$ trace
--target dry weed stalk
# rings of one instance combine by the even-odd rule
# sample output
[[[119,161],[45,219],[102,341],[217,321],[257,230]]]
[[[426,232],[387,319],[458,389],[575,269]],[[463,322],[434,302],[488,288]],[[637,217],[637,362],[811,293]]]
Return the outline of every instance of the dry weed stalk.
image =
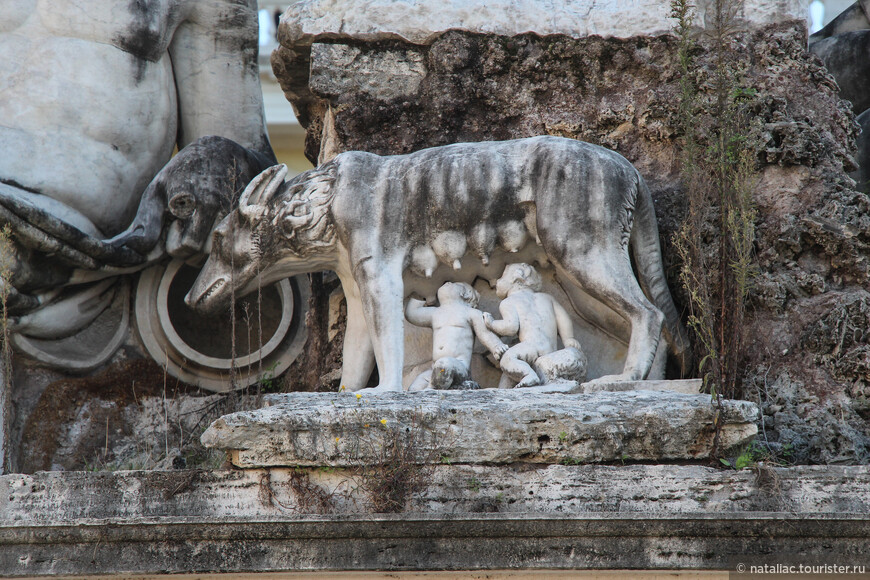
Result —
[[[417,410],[406,423],[395,419],[382,419],[379,423],[358,425],[352,420],[342,431],[354,439],[350,448],[353,477],[356,488],[367,496],[372,510],[376,513],[394,513],[403,511],[412,497],[419,494],[429,486],[434,467],[444,455],[444,451],[447,447],[443,436],[427,425],[422,412]]]
[[[713,63],[711,95],[703,93],[696,75],[704,73],[696,59],[699,47],[693,36],[694,6],[687,0],[675,0],[671,2],[672,15],[677,21],[676,33],[679,39],[680,96],[679,121],[682,129],[681,174],[687,200],[687,214],[674,239],[674,245],[682,261],[680,280],[689,297],[689,326],[693,332],[699,371],[704,380],[705,389],[713,395],[715,404],[721,409],[723,399],[741,397],[742,363],[745,353],[743,330],[747,299],[755,269],[753,252],[756,213],[752,196],[755,179],[755,155],[748,138],[751,122],[746,103],[755,97],[755,91],[741,85],[741,78],[744,56],[734,45],[742,3],[734,0],[715,0],[707,14],[713,25],[706,31]],[[717,421],[713,455],[718,454],[720,426]]]

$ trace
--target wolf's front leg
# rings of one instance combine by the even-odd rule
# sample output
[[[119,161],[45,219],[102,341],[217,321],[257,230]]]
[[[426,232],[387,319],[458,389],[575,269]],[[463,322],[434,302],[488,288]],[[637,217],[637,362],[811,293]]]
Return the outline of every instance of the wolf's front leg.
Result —
[[[404,329],[402,269],[403,257],[394,257],[390,259],[380,259],[370,258],[361,261],[354,270],[354,277],[358,284],[366,321],[369,329],[381,382],[372,392],[389,391],[402,391],[402,373],[404,358]]]

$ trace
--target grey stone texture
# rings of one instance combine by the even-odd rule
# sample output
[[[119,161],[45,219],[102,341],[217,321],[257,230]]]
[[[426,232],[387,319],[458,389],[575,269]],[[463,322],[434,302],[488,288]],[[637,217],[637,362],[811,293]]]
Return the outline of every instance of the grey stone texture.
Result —
[[[575,392],[592,393],[602,391],[610,391],[614,392],[642,390],[653,391],[669,391],[688,394],[697,394],[701,392],[702,387],[702,383],[701,379],[683,379],[681,380],[668,380],[626,381],[585,383],[581,384]]]
[[[313,90],[320,92],[336,92],[359,91],[380,100],[387,101],[398,98],[415,95],[426,73],[426,69],[423,53],[404,50],[373,53],[350,46],[339,44],[317,44],[312,49],[312,58],[310,84]],[[342,68],[347,72],[346,76],[341,73]],[[357,73],[364,71],[363,76]]]
[[[0,574],[21,576],[85,574],[321,570],[524,569],[735,569],[737,564],[866,564],[866,547],[870,534],[870,470],[866,467],[759,467],[738,471],[675,465],[598,466],[524,465],[508,467],[439,465],[427,473],[427,487],[409,499],[403,514],[372,514],[372,504],[354,470],[298,469],[84,473],[45,473],[0,476]]]
[[[350,393],[297,393],[267,396],[268,408],[226,415],[213,423],[200,438],[205,447],[226,450],[233,464],[240,467],[303,466],[365,466],[378,463],[387,454],[400,447],[407,451],[407,460],[414,463],[498,464],[523,463],[575,463],[703,459],[711,456],[714,437],[713,417],[718,413],[721,421],[720,444],[723,453],[748,444],[756,434],[757,405],[746,401],[724,401],[721,411],[712,404],[710,396],[662,391],[606,392],[573,395],[528,393],[526,389],[500,390],[489,389],[474,391],[443,391],[402,394],[382,393],[375,396],[360,396]]]
[[[161,465],[192,468],[219,467],[223,460],[221,455],[204,449],[199,442],[199,436],[210,422],[229,412],[259,407],[256,398],[238,395],[217,395],[197,390],[169,376],[155,363],[146,359],[137,359],[116,365],[96,376],[70,379],[46,372],[40,395],[36,400],[16,400],[15,409],[28,419],[19,423],[12,439],[21,443],[11,449],[10,459],[16,471],[26,473],[41,471],[84,471],[130,469],[159,469]]]
[[[670,241],[686,211],[679,177],[679,160],[677,40],[671,35],[616,37],[520,34],[465,27],[461,21],[417,44],[394,39],[374,41],[316,20],[305,21],[305,38],[295,41],[296,11],[288,13],[281,25],[282,46],[271,55],[274,71],[308,131],[306,150],[310,160],[330,158],[341,151],[363,149],[380,154],[408,153],[425,147],[463,141],[499,140],[546,134],[571,137],[612,148],[632,162],[648,182],[656,210],[669,285],[679,308],[684,308],[688,299],[677,278],[677,257]],[[763,428],[771,444],[801,462],[865,462],[870,455],[869,400],[870,388],[866,361],[870,271],[870,202],[845,173],[854,169],[856,126],[850,105],[839,99],[833,78],[808,51],[804,21],[772,18],[743,31],[736,42],[748,59],[743,83],[757,91],[753,106],[756,127],[750,138],[758,150],[759,177],[755,188],[758,271],[745,330],[752,343],[744,364],[744,396],[758,403],[765,414]],[[423,55],[426,72],[415,93],[386,101],[358,88],[369,75],[362,69],[341,70],[342,79],[359,78],[342,86],[314,90],[308,83],[313,47],[320,44],[351,46],[371,59],[383,52]],[[708,40],[700,34],[696,57],[702,79],[713,73]],[[330,64],[319,59],[318,75],[326,75]],[[711,120],[701,111],[697,123],[705,127]],[[318,374],[327,377],[332,368],[323,367]]]
[[[784,467],[760,464],[741,470],[720,469],[697,465],[549,465],[520,463],[507,466],[469,465],[432,465],[426,487],[410,497],[402,510],[407,514],[429,513],[436,516],[448,514],[499,513],[560,513],[568,516],[615,513],[655,514],[749,514],[762,512],[825,515],[870,513],[870,466],[806,466]],[[89,472],[46,472],[0,476],[0,487],[5,501],[0,506],[0,526],[57,525],[62,522],[174,517],[282,519],[292,515],[345,515],[371,513],[373,508],[354,469],[286,468],[200,471],[192,470]],[[324,493],[324,504],[310,501],[318,488]]]

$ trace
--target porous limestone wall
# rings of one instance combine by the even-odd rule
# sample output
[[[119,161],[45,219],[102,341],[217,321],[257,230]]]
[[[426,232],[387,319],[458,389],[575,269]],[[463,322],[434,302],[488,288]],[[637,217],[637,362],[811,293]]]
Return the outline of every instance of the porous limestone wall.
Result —
[[[688,301],[677,280],[677,260],[670,241],[685,211],[678,161],[678,100],[677,38],[667,33],[672,26],[662,2],[486,2],[485,12],[461,9],[466,3],[429,3],[329,2],[310,0],[296,4],[283,17],[279,32],[280,46],[272,55],[273,70],[307,130],[306,155],[313,161],[329,159],[343,150],[361,149],[381,154],[396,154],[454,142],[508,139],[544,134],[572,137],[615,149],[636,165],[650,186],[656,206],[670,286],[680,307]],[[848,104],[839,100],[834,80],[806,48],[807,36],[803,2],[747,2],[744,31],[735,40],[749,58],[743,81],[758,92],[756,111],[759,173],[754,195],[758,210],[756,254],[760,266],[745,332],[752,342],[745,365],[745,394],[763,409],[762,435],[771,446],[802,462],[863,462],[870,456],[870,390],[870,274],[870,203],[845,173],[853,168],[856,126]],[[309,377],[333,371],[334,354],[307,359]],[[700,35],[696,60],[704,70],[712,69],[705,35]]]

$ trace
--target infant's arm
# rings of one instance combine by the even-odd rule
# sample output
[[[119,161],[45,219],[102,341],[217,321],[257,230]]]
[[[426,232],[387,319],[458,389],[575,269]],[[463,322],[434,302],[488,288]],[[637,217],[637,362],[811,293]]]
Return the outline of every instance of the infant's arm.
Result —
[[[484,321],[484,313],[476,309],[469,308],[470,316],[469,315],[471,325],[477,338],[493,355],[497,361],[508,348],[499,338],[498,336],[488,329]]]
[[[405,309],[405,316],[408,322],[417,326],[427,327],[431,327],[434,312],[438,309],[434,307],[426,307],[424,301],[410,297]]]
[[[499,309],[502,316],[502,320],[494,320],[491,314],[487,313],[483,313],[483,318],[485,323],[488,328],[497,334],[503,336],[513,336],[518,334],[520,325],[519,318],[516,308],[512,306],[510,298],[507,298],[500,303]]]
[[[548,295],[554,311],[558,334],[561,338],[565,348],[572,348],[581,349],[579,342],[574,339],[574,332],[573,323],[567,311],[553,297]]]

